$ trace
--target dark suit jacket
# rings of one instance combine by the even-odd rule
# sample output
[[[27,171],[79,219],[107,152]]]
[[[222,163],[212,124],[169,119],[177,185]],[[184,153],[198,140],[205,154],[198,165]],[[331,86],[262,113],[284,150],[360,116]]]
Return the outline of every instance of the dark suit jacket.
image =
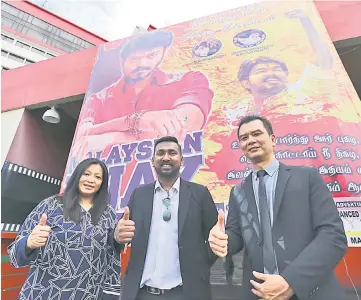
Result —
[[[218,214],[211,195],[206,187],[201,185],[182,180],[180,183],[178,217],[178,240],[180,267],[183,284],[183,289],[185,293],[185,299],[194,300],[211,300],[210,281],[210,268],[213,262],[211,252],[208,243],[209,230],[217,223]],[[135,223],[135,235],[131,244],[131,255],[123,283],[122,294],[122,300],[134,300],[138,292],[144,267],[150,229],[152,212],[155,183],[144,185],[135,189],[129,202],[130,217]]]
[[[320,300],[339,300],[344,299],[342,289],[333,272],[335,267],[343,257],[347,248],[347,241],[342,221],[339,216],[332,197],[325,183],[315,168],[311,167],[287,166],[281,163],[277,180],[274,204],[273,239],[280,275],[289,283],[296,295],[293,299],[307,300],[311,299]],[[229,236],[229,254],[232,255],[245,248],[244,258],[243,295],[240,299],[252,300],[257,298],[251,291],[250,279],[254,279],[252,271],[263,272],[262,246],[260,242],[260,227],[257,209],[252,184],[251,174],[240,184],[233,188],[230,195],[229,210],[226,226],[226,232]]]

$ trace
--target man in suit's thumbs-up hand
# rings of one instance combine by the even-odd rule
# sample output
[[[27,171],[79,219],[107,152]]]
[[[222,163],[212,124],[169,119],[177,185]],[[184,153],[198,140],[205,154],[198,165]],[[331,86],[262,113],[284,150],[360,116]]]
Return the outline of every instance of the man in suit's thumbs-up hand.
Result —
[[[128,207],[125,207],[123,217],[118,223],[114,233],[114,239],[119,243],[126,244],[124,243],[129,243],[131,242],[134,235],[135,229],[135,225],[134,221],[130,220],[130,211]]]
[[[210,247],[215,254],[220,257],[224,257],[227,255],[228,251],[228,236],[225,232],[225,217],[224,212],[220,209],[218,216],[218,221],[216,225],[212,228],[209,234],[209,243]]]

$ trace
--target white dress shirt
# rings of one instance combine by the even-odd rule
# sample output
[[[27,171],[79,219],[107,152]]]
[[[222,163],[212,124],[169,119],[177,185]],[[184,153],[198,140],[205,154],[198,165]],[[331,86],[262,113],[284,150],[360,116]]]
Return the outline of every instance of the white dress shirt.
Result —
[[[154,193],[153,209],[147,250],[143,274],[142,277],[140,287],[145,285],[161,289],[171,289],[182,284],[182,279],[180,271],[178,237],[178,218],[179,196],[180,179],[179,177],[168,193],[163,189],[158,181],[156,181]],[[170,203],[171,219],[167,222],[163,220],[163,214],[166,210],[166,207],[163,203],[163,199],[170,197]]]

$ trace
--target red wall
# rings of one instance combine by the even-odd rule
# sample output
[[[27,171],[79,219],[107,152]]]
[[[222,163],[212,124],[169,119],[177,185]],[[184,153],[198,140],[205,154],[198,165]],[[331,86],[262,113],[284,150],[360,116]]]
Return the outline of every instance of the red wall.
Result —
[[[1,266],[1,299],[14,300],[18,299],[19,292],[27,276],[28,270],[29,272],[29,267],[21,268],[14,268],[7,259],[8,257],[7,248],[14,239],[14,234],[6,233],[1,232],[1,254],[3,258],[6,258],[6,260],[2,259]]]
[[[337,41],[344,40],[361,36],[361,1],[314,1],[320,15],[327,29],[332,41]]]
[[[10,149],[6,160],[26,167],[56,178],[62,179],[64,172],[66,163],[73,137],[76,124],[75,120],[60,112],[61,114],[61,122],[57,124],[51,124],[43,121],[42,116],[46,109],[39,109],[30,111],[25,110]]]
[[[97,51],[96,46],[88,49],[70,54],[61,56],[4,72],[1,74],[2,80],[2,88],[1,92],[2,104],[2,111],[6,111],[21,107],[26,107],[30,105],[73,96],[84,94],[87,88],[91,71]]]

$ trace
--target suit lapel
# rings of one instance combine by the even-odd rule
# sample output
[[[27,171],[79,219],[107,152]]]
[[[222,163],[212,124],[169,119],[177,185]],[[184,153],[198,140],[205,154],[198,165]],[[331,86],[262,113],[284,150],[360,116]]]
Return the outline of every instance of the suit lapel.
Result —
[[[259,219],[257,207],[255,199],[252,181],[252,174],[245,179],[245,183],[244,190],[245,188],[246,199],[248,203],[251,214],[252,213],[254,221],[255,219],[258,226],[258,228],[260,228],[260,224]]]
[[[143,212],[143,219],[144,223],[145,235],[148,240],[150,230],[152,214],[153,209],[154,193],[155,183],[150,185],[145,189],[144,188],[144,193],[141,197],[145,199],[144,200],[142,204]]]
[[[279,212],[280,206],[282,202],[284,193],[286,188],[286,186],[290,176],[290,168],[284,164],[280,163],[279,170],[279,172],[276,185],[274,208],[274,219],[273,223],[274,223],[276,219]]]
[[[180,184],[179,198],[178,217],[178,238],[180,238],[188,213],[191,195],[190,187],[189,186],[188,182],[181,179]]]

